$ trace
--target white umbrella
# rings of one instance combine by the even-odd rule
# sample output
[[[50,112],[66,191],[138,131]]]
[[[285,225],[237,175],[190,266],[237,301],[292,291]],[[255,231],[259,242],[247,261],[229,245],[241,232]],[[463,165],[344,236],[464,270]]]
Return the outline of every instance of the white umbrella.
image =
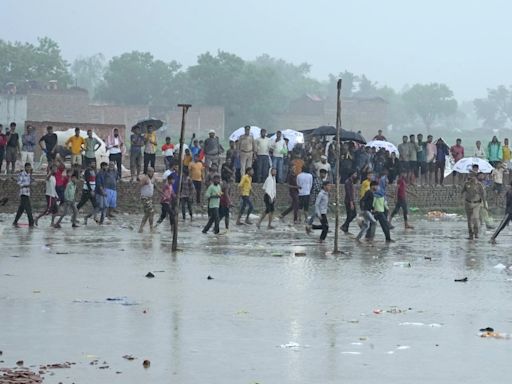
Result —
[[[366,147],[373,147],[379,149],[383,148],[391,153],[394,152],[398,157],[399,153],[399,152],[396,146],[390,142],[378,140],[372,140],[366,144]]]
[[[470,157],[466,158],[463,158],[457,161],[453,167],[453,171],[460,173],[464,173],[466,174],[471,172],[472,166],[476,164],[479,168],[479,172],[486,173],[491,173],[494,169],[488,161],[475,157]]]
[[[239,137],[245,134],[245,127],[241,127],[233,132],[229,137],[230,142],[231,141],[236,141],[240,138]],[[250,132],[254,139],[260,137],[260,133],[261,129],[259,127],[255,126],[251,126],[250,128]]]
[[[299,132],[291,129],[287,129],[282,131],[281,130],[282,136],[282,137],[287,139],[289,140],[288,145],[289,150],[293,149],[297,143],[304,143],[304,136],[302,132]],[[275,134],[271,136],[271,140],[275,141],[276,136]]]

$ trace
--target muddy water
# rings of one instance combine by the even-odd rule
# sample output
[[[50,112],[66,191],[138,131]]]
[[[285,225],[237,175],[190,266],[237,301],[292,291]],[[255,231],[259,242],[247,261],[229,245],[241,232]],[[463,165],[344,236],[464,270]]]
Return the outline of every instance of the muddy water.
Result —
[[[206,383],[337,383],[508,382],[512,352],[512,340],[480,339],[478,329],[489,326],[498,331],[512,333],[512,271],[494,266],[512,264],[510,252],[512,233],[507,227],[495,247],[487,243],[489,233],[476,243],[465,240],[465,223],[459,221],[433,222],[416,218],[416,230],[405,233],[398,222],[392,236],[398,241],[386,247],[379,228],[374,246],[358,246],[350,236],[340,235],[344,255],[331,256],[332,233],[326,246],[316,244],[318,234],[308,238],[299,227],[294,228],[278,222],[276,231],[258,230],[252,226],[233,228],[229,234],[218,236],[200,234],[202,220],[187,225],[180,239],[181,252],[171,255],[168,224],[160,226],[158,234],[138,234],[128,226],[136,226],[138,217],[127,216],[101,228],[94,225],[73,230],[67,224],[59,231],[49,229],[44,221],[37,230],[9,228],[10,217],[3,216],[0,258],[0,344],[2,367],[11,367],[22,358],[26,365],[75,362],[71,369],[52,370],[53,375],[45,375],[45,383]],[[142,368],[144,358],[152,361],[149,369]],[[468,283],[455,283],[455,278],[468,277]],[[131,361],[121,358],[129,353],[138,359]],[[156,275],[152,280],[144,277],[149,270]]]

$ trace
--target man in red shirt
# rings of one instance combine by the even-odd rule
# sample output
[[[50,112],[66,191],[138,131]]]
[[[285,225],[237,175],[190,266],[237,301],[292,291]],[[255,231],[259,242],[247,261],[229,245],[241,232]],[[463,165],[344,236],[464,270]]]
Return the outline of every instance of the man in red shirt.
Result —
[[[461,159],[464,158],[464,148],[461,144],[461,140],[462,139],[458,138],[456,140],[456,144],[451,147],[450,149],[450,153],[454,159],[455,163]],[[453,180],[453,184],[455,184],[455,177],[458,173],[454,171],[452,173]],[[458,177],[459,183],[462,179],[462,175],[459,175],[459,179]]]
[[[404,225],[405,229],[413,229],[414,227],[408,224],[408,218],[407,195],[407,172],[402,172],[398,181],[396,192],[396,202],[395,207],[390,216],[388,222],[391,230],[394,227],[390,224],[393,218],[399,211],[401,207],[402,208],[404,220]]]

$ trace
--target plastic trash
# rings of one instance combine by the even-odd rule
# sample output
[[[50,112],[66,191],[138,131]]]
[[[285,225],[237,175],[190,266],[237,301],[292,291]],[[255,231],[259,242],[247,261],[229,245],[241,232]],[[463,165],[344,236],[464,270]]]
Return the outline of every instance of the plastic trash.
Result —
[[[458,282],[466,282],[468,281],[468,277],[465,277],[460,279],[456,279],[453,281]]]
[[[147,278],[154,278],[155,276],[152,272],[148,272],[145,276]]]
[[[505,264],[499,263],[493,267],[496,269],[501,270],[508,268],[504,265]]]
[[[214,278],[212,276],[208,275],[207,278],[207,280],[213,280]]]
[[[406,350],[411,348],[410,346],[402,345],[404,346],[399,346],[395,349],[400,350]]]
[[[359,355],[363,354],[361,352],[353,351],[345,351],[341,352],[342,354],[349,355]]]
[[[398,267],[410,268],[411,266],[410,262],[402,261],[400,262],[395,262],[394,261],[393,266]]]
[[[287,349],[285,348],[292,349],[299,348],[301,347],[299,343],[294,342],[290,342],[286,344],[282,344],[281,343],[280,348]]]
[[[149,368],[151,364],[150,360],[147,360],[147,359],[143,361],[143,366],[146,370],[147,369]]]

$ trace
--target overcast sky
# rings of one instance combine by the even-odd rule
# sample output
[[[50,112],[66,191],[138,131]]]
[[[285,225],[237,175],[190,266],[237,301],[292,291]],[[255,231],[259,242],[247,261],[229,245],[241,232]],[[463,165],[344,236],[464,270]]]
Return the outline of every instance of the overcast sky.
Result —
[[[445,82],[453,89],[457,98],[461,100],[484,96],[487,88],[502,84],[512,84],[512,30],[509,26],[512,2],[501,0],[314,0],[186,0],[0,0],[1,39],[35,42],[38,36],[49,36],[60,44],[64,57],[69,61],[80,55],[89,55],[100,52],[109,57],[133,50],[151,51],[157,59],[176,60],[186,66],[194,63],[198,54],[208,51],[226,50],[249,60],[264,53],[296,63],[307,62],[312,65],[312,75],[320,79],[347,69],[357,74],[364,73],[371,79],[400,89],[406,84],[418,82]]]

